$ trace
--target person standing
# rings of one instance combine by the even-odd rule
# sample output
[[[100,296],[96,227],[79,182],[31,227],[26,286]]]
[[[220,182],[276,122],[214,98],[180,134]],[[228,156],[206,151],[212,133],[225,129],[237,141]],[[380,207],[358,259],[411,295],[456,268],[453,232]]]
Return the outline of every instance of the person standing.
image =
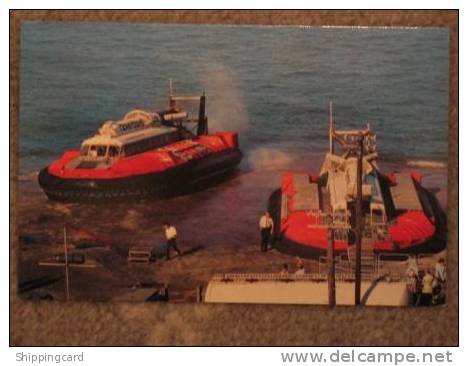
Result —
[[[444,258],[439,258],[439,259],[435,266],[435,282],[434,291],[433,295],[435,304],[441,304],[445,302],[445,295],[446,273],[446,267]]]
[[[419,272],[419,268],[418,266],[417,257],[414,255],[410,256],[407,261],[407,267],[408,265],[406,272],[407,276],[412,276],[412,274],[416,274],[416,276]]]
[[[296,270],[295,275],[297,275],[301,276],[306,274],[305,268],[303,264],[302,263],[298,266],[300,267]]]
[[[170,251],[171,247],[177,252],[179,256],[183,255],[177,246],[177,231],[175,227],[169,223],[165,223],[164,226],[166,239],[167,241],[166,256],[166,260],[170,260]]]
[[[427,269],[424,276],[422,280],[422,286],[421,305],[424,306],[429,306],[432,304],[433,288],[434,277],[431,272],[431,271]]]
[[[268,250],[268,246],[270,242],[273,232],[274,224],[269,212],[267,211],[266,211],[259,221],[259,225],[261,234],[261,246],[260,248],[262,252],[266,252]]]
[[[446,281],[446,269],[445,262],[444,258],[439,258],[439,259],[435,266],[435,277],[437,280],[439,284],[444,285]]]
[[[407,281],[407,286],[410,297],[410,302],[412,306],[417,306],[418,302],[418,278],[417,274],[413,271],[408,272]]]

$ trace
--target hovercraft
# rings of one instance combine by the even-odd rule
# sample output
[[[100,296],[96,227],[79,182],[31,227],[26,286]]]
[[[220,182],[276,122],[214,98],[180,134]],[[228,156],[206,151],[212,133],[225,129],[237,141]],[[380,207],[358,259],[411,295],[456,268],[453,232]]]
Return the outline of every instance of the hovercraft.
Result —
[[[446,216],[434,194],[423,187],[421,174],[415,171],[385,174],[380,171],[377,164],[376,135],[369,128],[358,130],[338,130],[334,128],[331,105],[330,107],[329,150],[318,173],[302,172],[287,172],[282,175],[281,187],[270,195],[269,208],[274,218],[276,239],[275,247],[282,252],[308,258],[314,258],[326,254],[329,231],[333,227],[334,249],[337,253],[346,252],[353,248],[356,237],[356,218],[358,157],[362,157],[362,189],[360,193],[361,213],[360,221],[362,244],[375,253],[432,253],[441,251],[446,246]],[[362,151],[356,148],[358,139],[362,139]]]
[[[243,158],[238,143],[238,136],[236,132],[226,132],[208,133],[208,120],[205,114],[205,95],[197,96],[174,96],[170,86],[169,107],[163,111],[155,112],[138,109],[130,110],[121,120],[104,122],[96,135],[83,141],[80,149],[67,150],[59,159],[40,171],[38,179],[40,185],[49,199],[59,201],[117,201],[125,199],[141,199],[149,197],[162,197],[180,194],[195,186],[203,186],[205,182],[216,181],[217,177],[224,176],[235,168]]]

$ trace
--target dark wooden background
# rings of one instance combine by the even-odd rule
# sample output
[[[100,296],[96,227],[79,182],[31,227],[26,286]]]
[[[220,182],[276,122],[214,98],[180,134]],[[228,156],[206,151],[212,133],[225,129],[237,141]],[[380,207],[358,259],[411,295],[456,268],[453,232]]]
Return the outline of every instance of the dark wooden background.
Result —
[[[259,11],[160,11],[69,10],[65,11],[10,11],[10,238],[10,345],[32,345],[306,345],[400,345],[404,346],[441,345],[458,345],[458,11]],[[15,204],[16,198],[18,117],[19,35],[22,20],[192,23],[332,25],[415,26],[450,27],[450,56],[449,167],[448,208],[449,228],[448,255],[448,306],[436,308],[364,308],[340,307],[333,309],[318,306],[276,305],[136,304],[88,303],[33,303],[19,300],[16,293],[17,279],[16,272],[17,242],[15,224]]]

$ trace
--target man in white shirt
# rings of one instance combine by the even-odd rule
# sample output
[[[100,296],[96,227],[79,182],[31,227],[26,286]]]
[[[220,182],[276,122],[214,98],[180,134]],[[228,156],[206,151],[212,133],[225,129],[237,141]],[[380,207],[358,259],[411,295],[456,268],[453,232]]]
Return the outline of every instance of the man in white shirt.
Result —
[[[273,234],[274,224],[272,219],[268,211],[266,211],[259,221],[259,225],[261,233],[261,250],[262,252],[266,252],[268,250],[268,246],[270,242],[271,236]]]
[[[406,272],[407,276],[410,277],[414,274],[418,275],[419,271],[419,269],[417,259],[415,255],[412,255],[412,256],[408,258],[407,263],[408,266]]]
[[[183,255],[177,246],[176,238],[177,240],[177,232],[175,227],[169,223],[165,223],[164,226],[166,239],[167,241],[166,260],[170,260],[170,249],[171,247],[177,252],[179,256]]]
[[[304,275],[306,274],[304,265],[302,264],[300,264],[298,269],[296,270],[295,275],[300,275],[298,276]]]

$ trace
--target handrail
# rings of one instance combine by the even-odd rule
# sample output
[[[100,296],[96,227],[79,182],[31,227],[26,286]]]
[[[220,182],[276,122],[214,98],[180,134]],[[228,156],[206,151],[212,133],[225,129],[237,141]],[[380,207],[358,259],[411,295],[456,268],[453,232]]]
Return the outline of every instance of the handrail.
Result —
[[[380,274],[381,268],[381,262],[382,262],[386,261],[381,258],[383,257],[392,257],[396,258],[399,257],[406,261],[411,257],[414,255],[410,253],[387,253],[383,252],[378,254],[377,255],[377,273]],[[418,253],[416,256],[417,261],[423,258],[434,257],[438,254],[432,253]]]
[[[224,282],[247,282],[270,281],[283,281],[287,282],[302,281],[327,281],[327,275],[318,273],[294,274],[290,273],[286,274],[274,273],[218,273],[212,277],[211,281]],[[350,280],[354,279],[354,273],[337,273],[335,276],[337,280]]]

